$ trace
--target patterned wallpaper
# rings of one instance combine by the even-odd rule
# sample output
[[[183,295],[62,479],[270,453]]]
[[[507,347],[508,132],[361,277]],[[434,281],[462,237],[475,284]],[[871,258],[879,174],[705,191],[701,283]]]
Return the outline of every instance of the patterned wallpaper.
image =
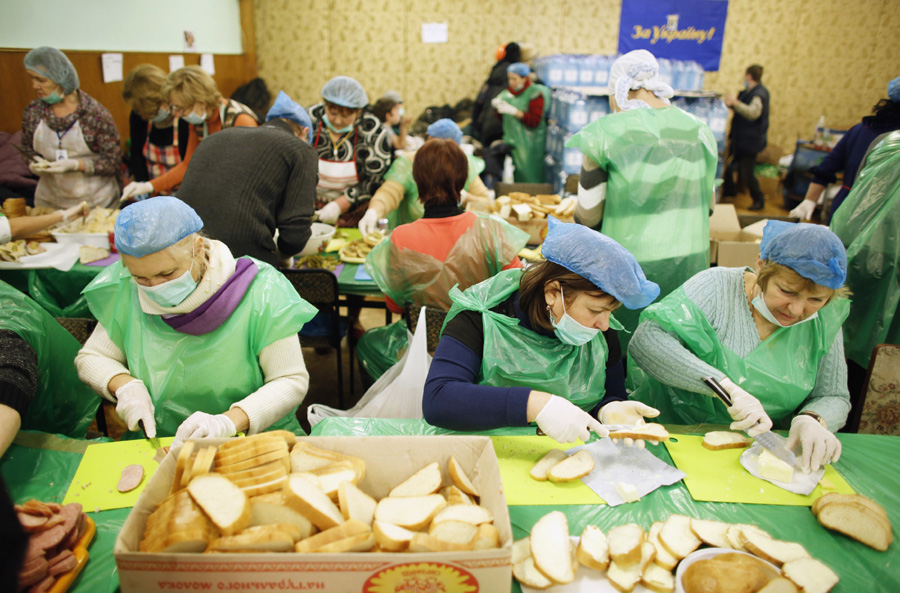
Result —
[[[372,102],[392,88],[404,95],[407,112],[417,116],[428,105],[450,103],[475,95],[494,62],[494,49],[509,40],[531,41],[542,55],[562,52],[611,54],[616,52],[621,0],[524,0],[254,0],[259,70],[273,92],[282,89],[307,106],[320,100],[319,90],[328,79],[338,74],[352,76],[364,85]],[[894,0],[730,0],[720,72],[706,73],[706,90],[737,92],[747,65],[760,62],[766,70],[763,79],[771,94],[770,141],[790,150],[798,136],[809,137],[819,116],[824,114],[830,125],[853,125],[886,95],[886,82],[900,74],[896,56],[900,54],[900,13]],[[448,22],[448,44],[422,44],[422,22]]]

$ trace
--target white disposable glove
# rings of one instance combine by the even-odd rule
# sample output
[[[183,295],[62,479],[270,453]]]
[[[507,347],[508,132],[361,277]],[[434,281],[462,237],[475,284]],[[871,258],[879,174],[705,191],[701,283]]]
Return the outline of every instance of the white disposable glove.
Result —
[[[505,103],[505,101],[498,96],[494,98],[493,98],[491,102],[491,104],[494,109],[498,109],[498,107],[501,103]]]
[[[50,162],[45,159],[41,157],[37,157],[37,159],[33,160],[28,163],[30,171],[34,174],[39,176],[44,174],[48,172],[47,167],[49,166]]]
[[[377,222],[379,218],[378,211],[370,207],[359,222],[358,227],[360,232],[364,238],[376,230]]]
[[[115,394],[117,400],[116,413],[126,424],[129,430],[134,431],[139,429],[139,421],[143,422],[144,430],[148,438],[154,438],[156,434],[156,429],[153,404],[149,392],[146,388],[144,382],[138,379],[133,379],[119,388]]]
[[[786,447],[791,450],[799,443],[801,447],[800,466],[804,472],[816,471],[822,466],[839,460],[842,449],[841,443],[836,436],[825,428],[816,420],[808,415],[800,414],[793,418]]]
[[[75,218],[80,217],[87,216],[90,209],[87,203],[83,201],[81,204],[62,210],[63,218],[63,222],[67,222]]]
[[[45,173],[58,174],[75,171],[79,170],[79,161],[75,159],[64,159],[50,162],[43,169]]]
[[[615,401],[607,404],[600,409],[599,420],[606,425],[625,425],[638,426],[646,424],[645,418],[653,418],[659,416],[659,410],[637,401]],[[640,448],[645,448],[645,441],[641,439],[635,440],[631,438],[624,438],[624,446],[636,446]],[[653,445],[658,445],[658,441],[651,441]]]
[[[733,383],[730,379],[726,378],[720,382],[725,391],[731,396],[732,404],[727,410],[735,422],[731,423],[730,428],[733,430],[746,431],[749,436],[754,437],[770,430],[773,424],[759,400]]]
[[[538,426],[546,435],[561,443],[572,443],[579,439],[586,443],[592,430],[601,436],[608,436],[608,430],[596,419],[589,414],[562,397],[553,395],[534,419]]]
[[[315,214],[319,221],[328,224],[335,224],[342,213],[340,206],[334,200],[325,205],[321,210],[317,210]]]
[[[789,212],[789,217],[798,218],[802,220],[809,220],[811,219],[816,206],[816,202],[812,200],[808,200],[804,199],[800,204]]]
[[[135,196],[147,194],[154,192],[153,184],[148,181],[146,182],[132,182],[125,186],[120,201],[124,201]]]
[[[509,103],[501,99],[495,106],[496,111],[501,114],[506,114],[515,116],[519,113],[519,109],[518,109]]]
[[[227,416],[223,414],[213,415],[198,411],[189,416],[177,429],[173,446],[187,439],[196,438],[218,438],[234,436],[237,432],[234,422]]]

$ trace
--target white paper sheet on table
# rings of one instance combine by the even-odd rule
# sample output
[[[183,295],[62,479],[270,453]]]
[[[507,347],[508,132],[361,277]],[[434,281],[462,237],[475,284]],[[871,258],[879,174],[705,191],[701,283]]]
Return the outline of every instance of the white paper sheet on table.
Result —
[[[639,497],[645,496],[661,486],[674,484],[684,478],[686,474],[661,460],[645,449],[615,444],[612,439],[604,438],[589,444],[570,449],[565,452],[571,455],[582,449],[589,450],[596,466],[591,473],[582,478],[583,482],[605,500],[609,506],[617,506],[625,502],[618,493],[616,487],[618,483],[635,485]]]
[[[53,268],[63,271],[67,271],[71,269],[80,256],[78,245],[67,245],[55,243],[43,243],[42,245],[46,251],[42,253],[35,255],[21,257],[17,262],[0,262],[0,269],[30,269]]]
[[[740,457],[740,461],[743,467],[752,475],[757,478],[765,480],[787,491],[801,495],[810,495],[824,475],[825,471],[824,466],[815,472],[805,473],[795,465],[791,483],[787,483],[766,478],[759,474],[759,456],[763,449],[760,444],[755,442],[752,446],[743,452]]]

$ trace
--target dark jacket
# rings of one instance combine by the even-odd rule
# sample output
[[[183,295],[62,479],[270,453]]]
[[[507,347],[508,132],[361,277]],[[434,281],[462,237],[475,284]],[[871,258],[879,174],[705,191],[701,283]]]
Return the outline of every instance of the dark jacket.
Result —
[[[511,64],[504,60],[496,63],[487,80],[483,85],[476,99],[472,115],[473,127],[473,136],[485,146],[489,146],[493,141],[501,139],[503,134],[501,121],[494,115],[495,111],[490,102],[508,86],[507,67]]]
[[[755,154],[760,152],[767,146],[767,132],[769,124],[769,91],[760,83],[752,88],[742,91],[738,96],[738,101],[749,105],[755,96],[759,96],[763,105],[760,117],[752,121],[748,120],[735,111],[732,121],[731,134],[732,151],[734,155]]]

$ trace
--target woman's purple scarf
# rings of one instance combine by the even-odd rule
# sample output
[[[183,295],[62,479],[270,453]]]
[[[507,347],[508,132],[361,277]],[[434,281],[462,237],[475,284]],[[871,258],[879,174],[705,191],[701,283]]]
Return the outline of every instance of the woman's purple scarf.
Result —
[[[236,262],[235,273],[206,302],[190,313],[163,318],[163,321],[173,329],[179,332],[192,335],[203,335],[218,329],[228,319],[238,306],[258,272],[258,268],[254,262],[245,258],[238,258]]]

